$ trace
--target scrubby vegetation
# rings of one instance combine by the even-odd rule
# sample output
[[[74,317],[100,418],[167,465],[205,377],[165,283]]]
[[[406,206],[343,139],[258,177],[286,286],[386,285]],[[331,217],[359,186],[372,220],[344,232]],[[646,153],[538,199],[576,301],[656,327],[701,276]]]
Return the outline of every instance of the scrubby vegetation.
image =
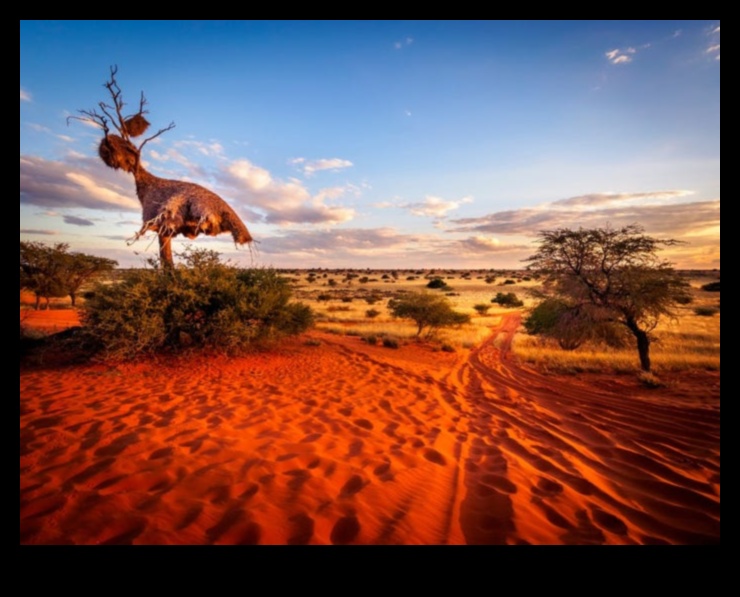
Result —
[[[512,292],[506,293],[498,292],[491,302],[498,304],[503,307],[510,307],[514,308],[523,306],[523,301],[518,298],[516,294]]]
[[[165,350],[176,351],[192,348],[207,348],[218,352],[235,353],[240,352],[257,343],[304,331],[313,323],[313,313],[307,305],[290,302],[291,292],[287,282],[271,269],[241,270],[221,262],[216,252],[205,250],[188,250],[182,256],[184,263],[173,268],[152,268],[131,273],[118,284],[99,286],[86,304],[83,314],[82,340],[96,351],[110,358],[127,358]]]

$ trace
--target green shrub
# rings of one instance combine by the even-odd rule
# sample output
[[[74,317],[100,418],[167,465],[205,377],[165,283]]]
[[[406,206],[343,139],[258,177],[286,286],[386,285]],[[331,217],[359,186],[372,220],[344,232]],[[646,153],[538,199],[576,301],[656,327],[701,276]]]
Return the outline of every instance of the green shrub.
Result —
[[[291,292],[288,283],[273,269],[241,270],[220,262],[216,252],[191,248],[182,255],[184,263],[173,268],[153,268],[129,272],[117,284],[97,286],[94,294],[86,303],[83,313],[82,341],[107,357],[117,359],[164,351],[176,351],[188,348],[206,348],[220,352],[237,353],[256,343],[304,331],[313,324],[313,311],[304,304],[290,302]]]
[[[470,321],[469,315],[455,311],[445,297],[425,292],[416,292],[405,295],[401,298],[391,300],[388,305],[392,316],[398,318],[407,318],[413,320],[417,326],[417,336],[421,335],[424,328],[430,329],[428,335],[441,327],[466,323]]]
[[[441,351],[449,353],[455,353],[456,349],[451,345],[444,342],[441,346]]]
[[[380,315],[381,312],[375,309],[367,309],[365,313],[366,317],[372,319]]]
[[[477,311],[480,315],[484,315],[490,310],[491,306],[487,304],[475,304],[473,307],[475,311]]]
[[[712,307],[701,306],[694,308],[694,313],[699,316],[711,316],[715,315],[719,309]]]
[[[332,295],[325,293],[320,293],[316,298],[317,301],[321,302],[328,301],[332,299]]]
[[[426,286],[430,289],[444,289],[448,287],[447,283],[441,278],[435,277],[428,282]]]
[[[516,281],[513,279],[507,279],[502,283],[505,285],[511,285],[516,284]]]
[[[524,305],[523,301],[518,298],[516,294],[511,292],[507,293],[498,292],[495,297],[491,301],[492,303],[496,303],[504,307],[519,307]]]
[[[720,282],[718,279],[718,281],[705,284],[700,288],[705,291],[716,292],[720,292]]]
[[[399,347],[398,341],[392,338],[386,337],[387,338],[383,338],[382,345],[387,348],[398,349]]]
[[[378,340],[377,336],[373,335],[363,336],[362,340],[366,342],[367,344],[372,345],[376,345]]]

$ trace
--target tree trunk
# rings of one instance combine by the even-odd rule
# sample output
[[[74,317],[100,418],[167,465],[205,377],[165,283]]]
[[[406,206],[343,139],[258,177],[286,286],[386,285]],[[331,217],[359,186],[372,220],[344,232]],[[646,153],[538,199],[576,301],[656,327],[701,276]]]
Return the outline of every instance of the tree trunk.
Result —
[[[641,330],[636,333],[637,341],[637,346],[640,360],[640,364],[643,371],[647,372],[651,372],[651,365],[649,353],[650,340],[647,333]]]
[[[646,372],[651,372],[651,365],[649,353],[650,339],[647,332],[639,328],[636,322],[627,320],[626,325],[636,338],[641,369]]]
[[[36,294],[35,297],[35,309],[37,312],[40,308],[40,302],[41,296],[38,294]]]
[[[70,294],[71,304],[72,308],[75,308],[76,306],[76,293],[72,292]]]
[[[172,247],[171,244],[172,237],[160,233],[158,237],[159,241],[159,250],[161,266],[166,268],[173,267]]]

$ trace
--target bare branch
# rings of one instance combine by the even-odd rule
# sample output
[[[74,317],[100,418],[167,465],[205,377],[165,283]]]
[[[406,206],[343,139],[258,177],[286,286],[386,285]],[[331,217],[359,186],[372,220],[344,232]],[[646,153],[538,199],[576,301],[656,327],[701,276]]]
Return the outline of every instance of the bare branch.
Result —
[[[146,143],[154,139],[164,133],[175,128],[175,123],[171,122],[166,128],[161,129],[156,133],[150,137],[146,138],[138,147],[138,150],[140,153]]]
[[[101,127],[106,135],[109,133],[108,120],[106,117],[99,114],[94,110],[77,110],[83,116],[73,116],[71,115],[66,118],[67,124],[69,127],[69,120],[78,120],[84,122],[89,122]]]

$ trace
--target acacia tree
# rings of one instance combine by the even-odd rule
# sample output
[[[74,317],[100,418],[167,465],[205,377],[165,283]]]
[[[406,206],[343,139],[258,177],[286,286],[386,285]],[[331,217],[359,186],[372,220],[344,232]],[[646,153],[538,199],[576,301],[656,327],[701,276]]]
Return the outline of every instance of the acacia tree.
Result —
[[[82,253],[68,253],[64,255],[63,283],[67,293],[70,296],[72,308],[76,306],[76,298],[80,289],[85,283],[93,281],[101,275],[107,272],[113,271],[118,264],[115,260]]]
[[[469,315],[455,311],[445,297],[425,292],[413,292],[405,295],[401,298],[389,301],[388,306],[393,317],[398,318],[407,318],[413,320],[417,326],[417,336],[421,335],[423,329],[429,327],[429,336],[435,329],[446,326],[466,323],[470,321]]]
[[[20,241],[20,288],[32,291],[35,295],[35,309],[39,310],[41,298],[46,298],[46,308],[49,309],[49,297],[61,297],[67,294],[63,281],[64,277],[63,272],[65,265],[65,256],[69,244],[60,243],[50,246],[40,242],[34,242]]]
[[[675,272],[670,263],[659,258],[656,252],[662,247],[678,244],[674,239],[661,240],[643,234],[643,229],[636,224],[616,229],[610,227],[573,230],[566,228],[539,232],[540,246],[536,253],[527,259],[531,264],[530,268],[538,270],[544,277],[543,299],[558,299],[568,307],[563,313],[580,313],[579,322],[593,326],[622,325],[634,336],[642,370],[647,372],[651,370],[650,354],[651,334],[662,317],[675,315],[675,307],[685,302],[688,284]]]
[[[114,260],[81,253],[68,253],[68,243],[57,243],[53,245],[36,242],[20,241],[20,288],[31,290],[36,296],[35,310],[39,309],[41,297],[46,299],[46,308],[49,309],[49,298],[69,295],[73,307],[76,306],[76,297],[82,285],[93,280],[104,273],[112,270],[119,264]]]

